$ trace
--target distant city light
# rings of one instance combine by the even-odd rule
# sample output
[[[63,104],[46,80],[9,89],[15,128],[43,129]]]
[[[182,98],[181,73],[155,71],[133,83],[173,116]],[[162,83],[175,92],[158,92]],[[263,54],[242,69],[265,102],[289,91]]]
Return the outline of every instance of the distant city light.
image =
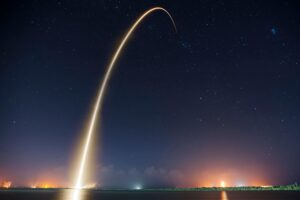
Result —
[[[265,188],[274,187],[272,185],[262,185],[261,187]]]
[[[47,189],[52,188],[58,187],[54,185],[54,184],[46,182],[45,183],[41,182],[43,183],[37,183],[30,185],[30,188],[34,189],[39,188]]]
[[[237,182],[236,185],[238,187],[245,187],[247,185],[245,183],[241,182]]]
[[[135,185],[134,188],[136,190],[141,190],[142,188],[142,186],[138,184],[139,185]]]
[[[221,181],[220,184],[220,186],[224,188],[225,186],[226,188],[226,184],[225,181]]]
[[[4,181],[2,186],[4,187],[2,188],[10,188],[12,186],[12,182],[10,181]]]

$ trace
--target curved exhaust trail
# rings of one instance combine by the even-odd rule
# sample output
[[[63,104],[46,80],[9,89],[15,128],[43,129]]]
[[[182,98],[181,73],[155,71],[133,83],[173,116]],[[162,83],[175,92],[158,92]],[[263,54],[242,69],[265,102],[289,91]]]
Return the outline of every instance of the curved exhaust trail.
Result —
[[[155,11],[162,11],[168,15],[173,24],[175,31],[177,32],[176,26],[174,21],[172,17],[168,11],[161,7],[155,7],[148,10],[139,17],[131,27],[122,40],[116,51],[113,56],[109,64],[103,80],[98,93],[96,102],[93,109],[92,116],[88,130],[87,135],[87,136],[82,155],[77,178],[73,198],[73,200],[77,200],[80,199],[79,196],[79,191],[82,187],[82,181],[88,153],[91,139],[93,134],[98,113],[103,100],[104,94],[113,68],[123,48],[126,44],[128,40],[135,30],[144,19],[151,13]]]

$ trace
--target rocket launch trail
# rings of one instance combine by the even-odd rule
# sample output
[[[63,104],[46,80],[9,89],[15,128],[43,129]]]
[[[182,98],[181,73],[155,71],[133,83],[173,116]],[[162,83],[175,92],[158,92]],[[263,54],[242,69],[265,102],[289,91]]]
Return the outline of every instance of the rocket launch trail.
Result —
[[[77,174],[76,182],[74,187],[73,200],[79,200],[79,193],[81,188],[82,188],[85,169],[87,160],[87,156],[90,148],[91,142],[93,135],[98,114],[101,107],[104,96],[112,70],[124,47],[127,43],[128,40],[135,30],[148,15],[156,11],[161,11],[167,14],[171,20],[176,32],[176,26],[174,21],[172,17],[168,11],[161,7],[155,7],[148,10],[141,15],[134,23],[123,38],[121,42],[115,52],[108,66],[103,80],[98,92],[96,101],[91,114],[91,117],[86,135],[82,155],[79,157],[81,158]]]

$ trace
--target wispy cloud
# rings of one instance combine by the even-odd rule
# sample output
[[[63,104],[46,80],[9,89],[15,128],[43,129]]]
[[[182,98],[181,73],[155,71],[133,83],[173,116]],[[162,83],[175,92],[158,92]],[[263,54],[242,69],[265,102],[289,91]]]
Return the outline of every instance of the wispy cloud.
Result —
[[[174,185],[174,183],[182,183],[185,178],[185,174],[178,169],[168,169],[160,167],[150,166],[143,169],[139,169],[134,167],[133,168],[125,169],[119,168],[113,165],[101,166],[99,164],[98,168],[97,179],[102,181],[99,182],[100,186],[107,187],[133,187],[137,184],[150,187],[153,185]]]

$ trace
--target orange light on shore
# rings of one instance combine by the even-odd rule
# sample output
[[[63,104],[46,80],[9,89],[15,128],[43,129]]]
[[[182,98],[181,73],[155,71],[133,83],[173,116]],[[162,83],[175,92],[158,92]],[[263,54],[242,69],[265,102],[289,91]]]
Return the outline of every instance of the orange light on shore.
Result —
[[[262,185],[259,187],[265,188],[274,187],[271,185]]]
[[[225,186],[226,188],[226,184],[225,181],[221,181],[220,184],[220,186],[224,188]]]
[[[2,187],[5,188],[10,188],[12,186],[12,182],[10,181],[4,181]]]
[[[34,189],[37,188],[47,189],[49,188],[53,188],[57,187],[53,184],[49,183],[45,182],[47,183],[34,184],[30,186],[30,187]]]

